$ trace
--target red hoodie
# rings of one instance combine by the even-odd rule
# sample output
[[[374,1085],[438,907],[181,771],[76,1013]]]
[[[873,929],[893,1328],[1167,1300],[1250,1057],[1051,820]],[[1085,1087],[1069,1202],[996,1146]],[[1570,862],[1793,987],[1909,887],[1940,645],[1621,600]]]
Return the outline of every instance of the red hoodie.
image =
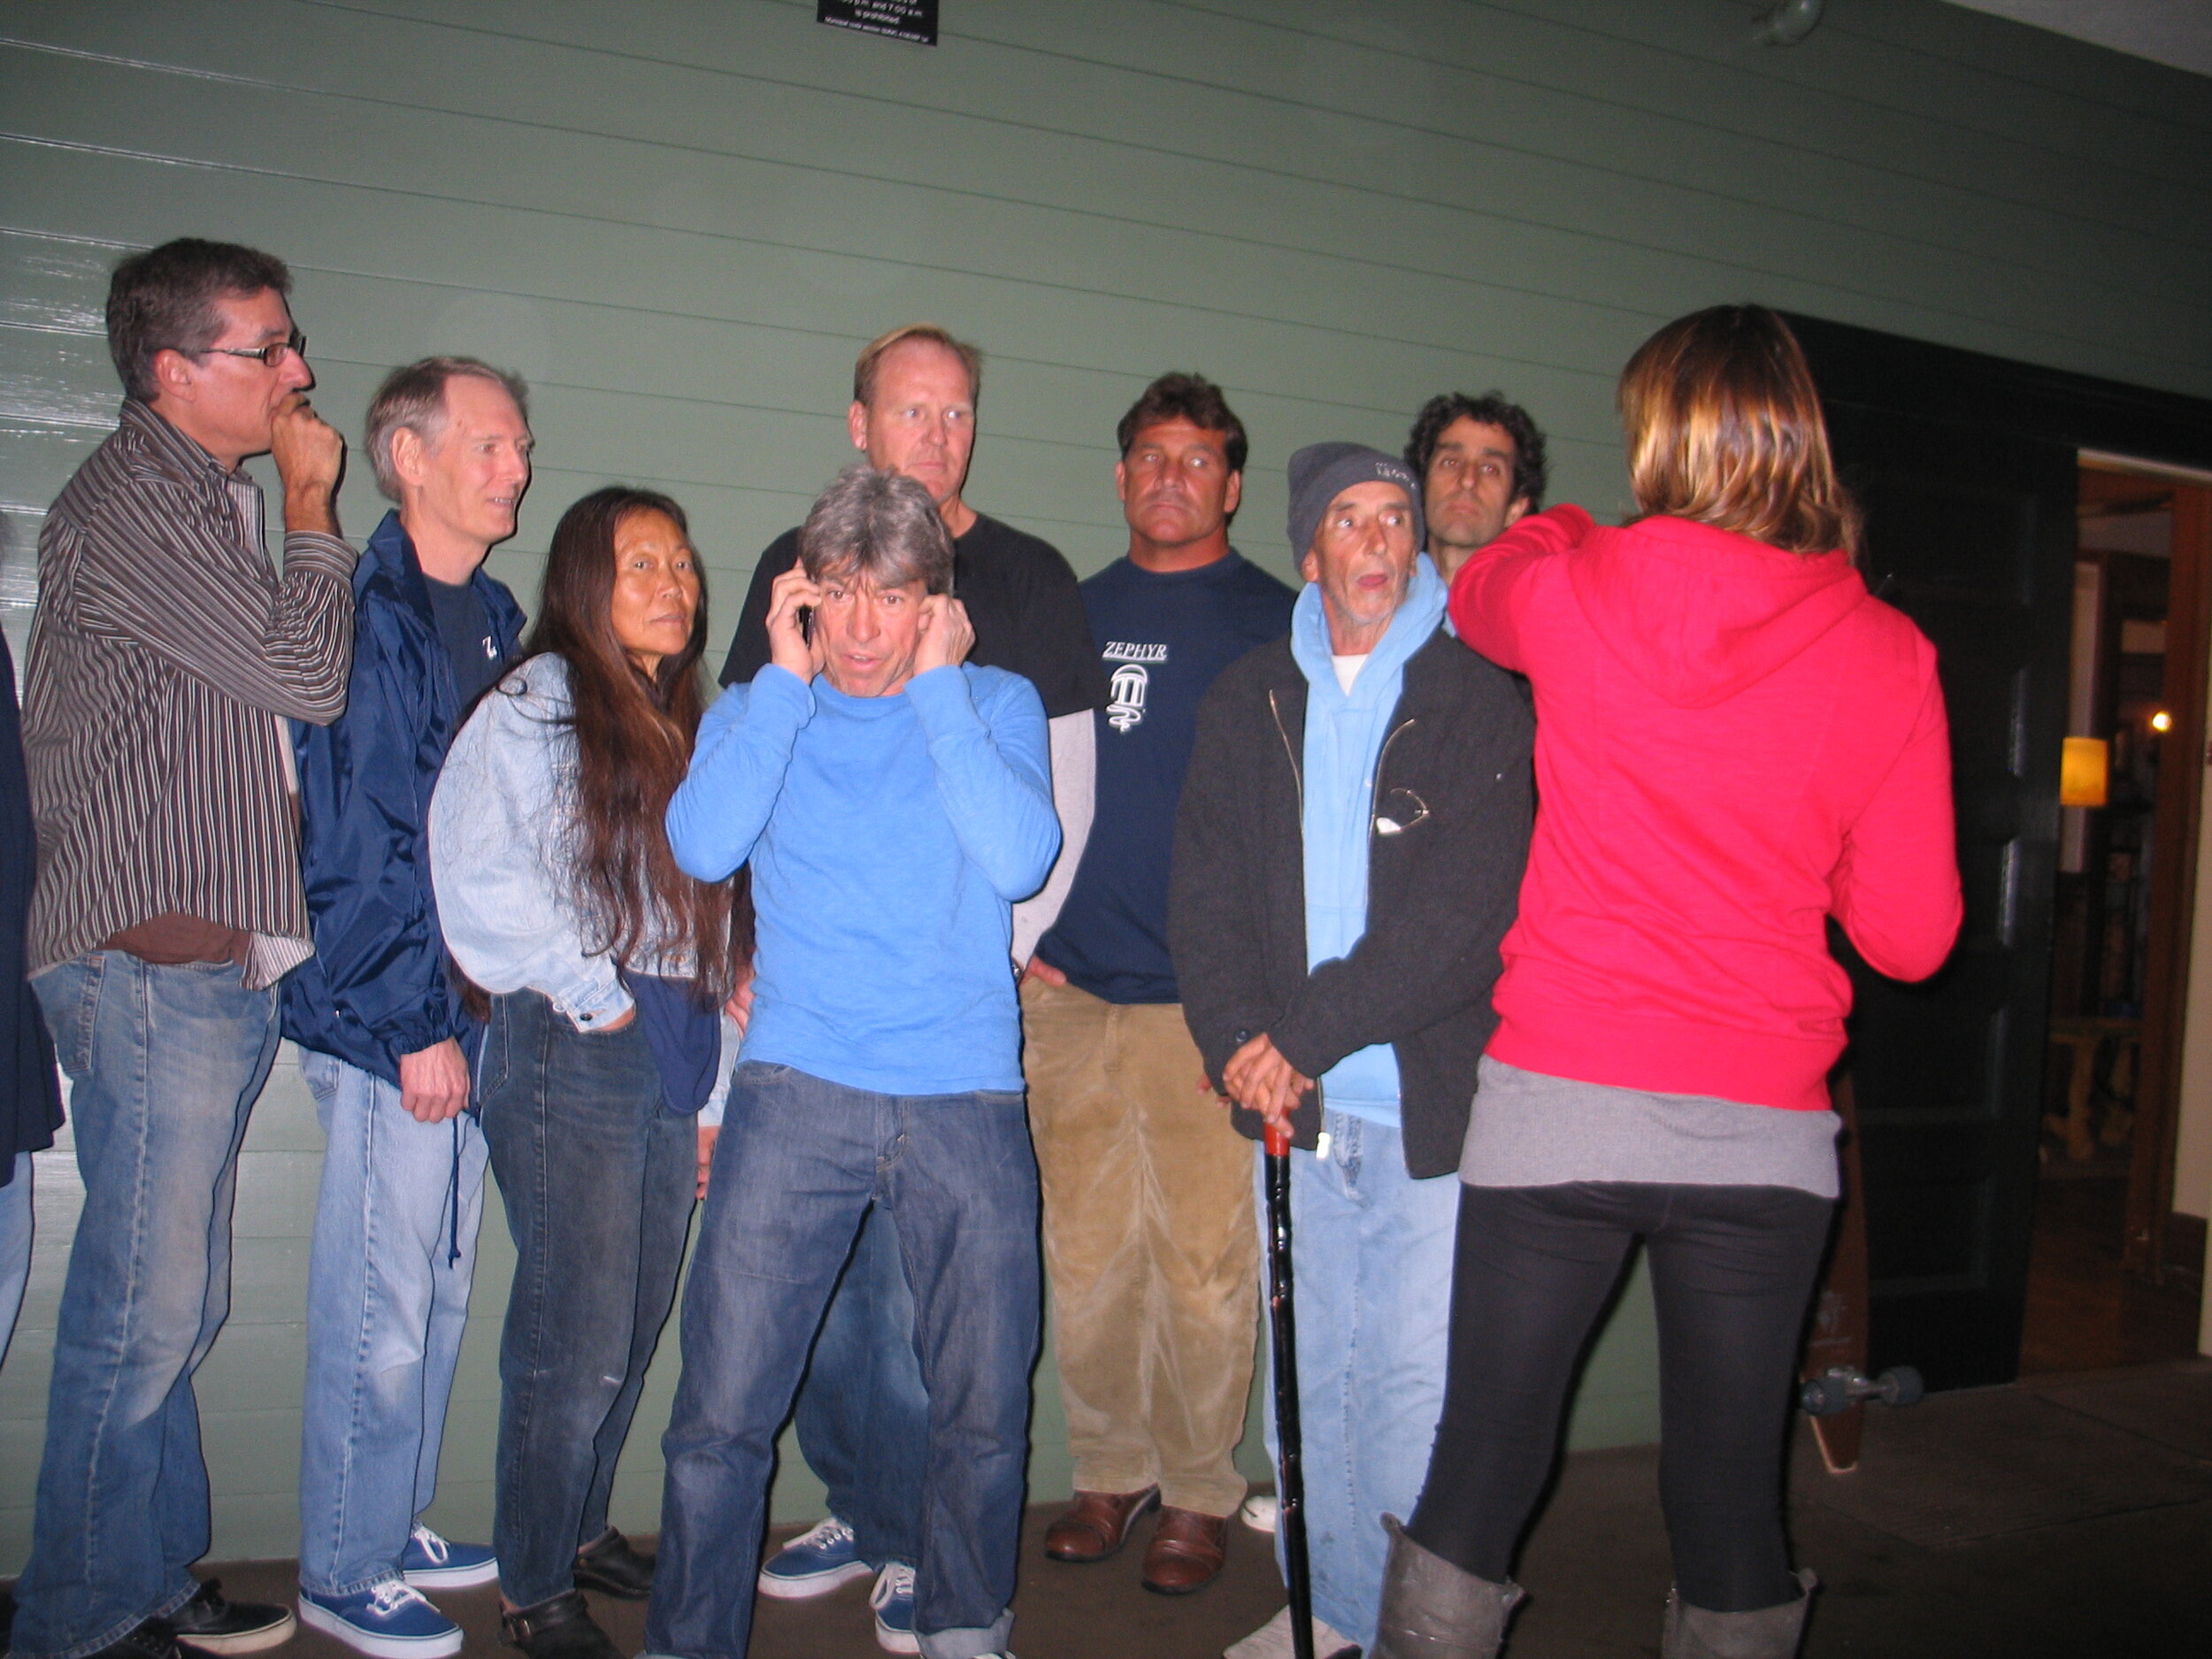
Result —
[[[1804,557],[1689,520],[1662,518],[1606,529],[1571,504],[1529,517],[1471,558],[1453,582],[1449,613],[1463,641],[1533,682],[1540,807],[1517,921],[1504,941],[1491,1055],[1525,1070],[1578,1080],[1797,1110],[1826,1109],[1825,1075],[1841,1053],[1850,983],[1825,946],[1824,918],[1832,914],[1871,966],[1900,979],[1924,979],[1944,962],[1962,922],[1946,717],[1933,647],[1907,618],[1870,595],[1842,552]]]

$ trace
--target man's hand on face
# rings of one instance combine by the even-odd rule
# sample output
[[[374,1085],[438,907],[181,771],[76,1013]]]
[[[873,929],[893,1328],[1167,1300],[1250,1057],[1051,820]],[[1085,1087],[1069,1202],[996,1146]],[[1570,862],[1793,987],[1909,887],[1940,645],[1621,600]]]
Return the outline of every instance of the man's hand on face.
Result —
[[[1224,1069],[1223,1082],[1233,1100],[1273,1122],[1286,1122],[1307,1090],[1312,1087],[1312,1080],[1303,1076],[1279,1054],[1266,1033],[1261,1033],[1240,1046]]]
[[[930,595],[922,601],[925,615],[914,664],[914,673],[918,676],[936,668],[963,663],[974,641],[974,633],[963,603],[951,595]]]
[[[469,1065],[457,1040],[449,1038],[428,1048],[401,1056],[399,1063],[403,1108],[422,1124],[446,1123],[468,1107],[470,1090]]]
[[[273,419],[271,450],[284,491],[284,517],[287,530],[337,534],[334,497],[342,473],[345,445],[342,436],[317,415],[303,392],[288,396]]]
[[[802,626],[799,611],[820,605],[822,598],[819,588],[807,577],[803,565],[795,565],[775,578],[771,589],[771,605],[766,625],[772,663],[810,683],[821,670],[825,660],[818,626],[810,642]]]
[[[703,1202],[707,1195],[712,1160],[719,1133],[719,1125],[702,1125],[698,1126],[695,1197]]]

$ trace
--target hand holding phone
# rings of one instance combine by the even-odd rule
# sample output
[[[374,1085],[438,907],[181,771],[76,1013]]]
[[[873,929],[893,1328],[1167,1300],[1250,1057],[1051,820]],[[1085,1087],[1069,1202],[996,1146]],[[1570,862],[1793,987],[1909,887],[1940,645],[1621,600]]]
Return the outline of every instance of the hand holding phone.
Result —
[[[818,587],[808,578],[803,566],[796,565],[775,578],[772,587],[767,627],[772,663],[783,667],[804,681],[810,681],[822,667],[822,651],[813,634],[812,610],[822,599]]]

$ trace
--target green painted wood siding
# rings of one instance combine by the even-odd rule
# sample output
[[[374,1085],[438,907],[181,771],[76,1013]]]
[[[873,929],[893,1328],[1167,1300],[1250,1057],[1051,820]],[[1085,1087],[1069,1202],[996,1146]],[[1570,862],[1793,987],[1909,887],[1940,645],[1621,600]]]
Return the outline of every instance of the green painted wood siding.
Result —
[[[1738,297],[2147,385],[2212,396],[2212,83],[1929,0],[1839,0],[1810,40],[1786,52],[1750,45],[1750,0],[943,0],[944,43],[929,50],[825,28],[786,0],[11,0],[0,12],[0,618],[20,655],[43,507],[112,423],[117,391],[98,327],[106,269],[123,250],[189,233],[250,241],[291,260],[324,411],[352,434],[384,369],[434,349],[479,353],[530,377],[541,465],[518,537],[492,563],[528,603],[552,523],[568,500],[611,478],[668,488],[691,509],[726,638],[754,557],[849,455],[841,417],[855,349],[891,324],[930,317],[981,342],[990,355],[971,500],[1055,541],[1087,572],[1122,550],[1111,479],[1113,421],[1153,373],[1196,367],[1225,385],[1254,437],[1240,543],[1285,576],[1283,462],[1302,442],[1346,436],[1394,449],[1429,393],[1502,386],[1553,434],[1556,495],[1612,512],[1626,505],[1609,398],[1619,364],[1657,323],[1695,306]],[[201,1379],[222,1555],[292,1550],[302,1294],[320,1144],[310,1100],[288,1064],[256,1116],[241,1185],[235,1312]],[[48,1348],[74,1213],[65,1148],[42,1160],[38,1257],[22,1332],[0,1381],[0,1570],[21,1559],[41,1431]],[[511,1255],[493,1207],[437,1516],[472,1537],[487,1529],[496,1335]],[[1633,1290],[1589,1371],[1577,1432],[1586,1444],[1647,1437],[1656,1427],[1648,1303]],[[674,1333],[625,1463],[619,1518],[650,1525]],[[1065,1490],[1064,1437],[1048,1355],[1040,1375],[1034,1490]],[[357,460],[342,505],[357,538],[381,509]],[[818,1497],[788,1458],[779,1512],[803,1517]]]

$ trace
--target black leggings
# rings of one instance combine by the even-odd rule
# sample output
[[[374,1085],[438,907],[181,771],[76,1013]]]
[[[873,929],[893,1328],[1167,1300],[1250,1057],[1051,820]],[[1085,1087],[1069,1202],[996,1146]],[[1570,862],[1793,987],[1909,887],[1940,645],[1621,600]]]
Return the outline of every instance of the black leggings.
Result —
[[[1417,1542],[1471,1573],[1502,1581],[1555,1459],[1567,1394],[1593,1327],[1637,1237],[1646,1240],[1658,1320],[1662,1381],[1661,1496],[1683,1601],[1717,1612],[1750,1610],[1795,1600],[1782,1522],[1781,1467],[1801,1329],[1832,1218],[1833,1202],[1789,1187],[1579,1183],[1528,1188],[1463,1187],[1459,1216],[1446,1399],[1425,1489],[1409,1530]]]

